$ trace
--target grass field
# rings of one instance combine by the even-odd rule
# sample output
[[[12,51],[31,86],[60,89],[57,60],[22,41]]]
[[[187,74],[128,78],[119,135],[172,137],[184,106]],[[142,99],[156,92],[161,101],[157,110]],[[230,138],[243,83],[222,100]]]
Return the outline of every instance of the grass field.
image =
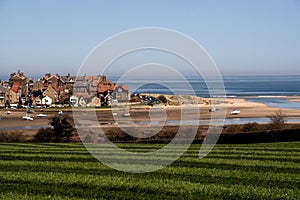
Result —
[[[293,143],[281,143],[238,145],[217,145],[211,153],[204,159],[198,159],[199,145],[194,145],[178,160],[171,165],[159,171],[143,174],[132,174],[117,171],[103,165],[91,156],[81,144],[0,144],[0,199],[131,199],[299,199],[300,195],[300,142]],[[122,148],[147,149],[159,148],[159,145],[123,144]]]

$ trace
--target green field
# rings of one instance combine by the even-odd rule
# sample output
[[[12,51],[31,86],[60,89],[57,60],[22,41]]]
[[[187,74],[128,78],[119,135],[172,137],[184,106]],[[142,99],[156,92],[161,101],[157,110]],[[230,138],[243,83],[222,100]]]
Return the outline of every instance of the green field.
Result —
[[[91,156],[81,144],[0,144],[0,199],[106,199],[110,198],[117,199],[299,199],[300,195],[300,142],[293,143],[281,143],[238,145],[217,145],[211,153],[204,159],[198,159],[199,145],[194,145],[178,160],[171,165],[159,171],[143,174],[132,174],[117,171],[103,165]],[[123,148],[146,149],[151,149],[161,147],[157,145],[124,144]]]

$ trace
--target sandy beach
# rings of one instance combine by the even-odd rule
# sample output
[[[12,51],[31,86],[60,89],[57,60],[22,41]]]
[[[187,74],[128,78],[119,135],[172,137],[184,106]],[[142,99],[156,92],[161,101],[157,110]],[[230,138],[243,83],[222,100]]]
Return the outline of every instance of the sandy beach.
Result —
[[[299,117],[300,115],[300,110],[283,108],[277,108],[268,106],[262,103],[253,102],[249,102],[244,99],[227,99],[227,116],[228,118],[235,117],[245,118],[247,117],[252,118],[263,117],[267,117],[273,114],[277,111],[281,111],[285,116],[290,117]],[[241,112],[238,116],[233,116],[229,113],[235,108],[239,109]],[[282,98],[289,99],[293,98],[293,101],[297,101],[300,102],[300,97],[271,97],[274,98]]]
[[[271,115],[275,112],[280,110],[285,116],[290,117],[300,117],[300,110],[288,109],[276,108],[270,107],[262,103],[248,102],[244,99],[234,98],[230,98],[226,99],[222,99],[221,104],[215,104],[214,106],[219,109],[213,113],[226,109],[227,113],[225,118],[252,118],[267,117]],[[40,110],[37,110],[33,113],[28,115],[34,117],[33,121],[22,120],[22,116],[25,116],[25,110],[11,110],[11,114],[7,114],[7,110],[3,108],[0,112],[1,119],[0,122],[0,128],[14,127],[16,129],[26,126],[45,126],[49,125],[50,119],[57,114],[57,111],[53,112],[49,111],[45,112],[41,112]],[[155,109],[157,109],[157,115],[159,115],[162,111],[166,113],[166,120],[180,120],[181,118],[182,106],[167,106],[161,105],[152,107],[144,105],[142,106],[132,106],[130,109],[131,118],[137,122],[150,121],[149,110],[151,110],[151,117],[155,117],[156,112]],[[197,104],[199,105],[184,106],[185,112],[187,113],[195,111],[195,109],[198,109],[199,113],[198,119],[209,119],[212,113],[208,111],[212,105],[202,104]],[[113,122],[114,118],[112,114],[112,110],[108,109],[97,109],[97,117],[100,122]],[[239,115],[231,115],[231,112],[233,109],[237,109],[241,111]],[[293,99],[293,101],[300,102],[300,97],[283,97],[289,99]],[[47,118],[37,118],[36,115],[42,113],[47,114]],[[66,114],[73,115],[69,110]]]

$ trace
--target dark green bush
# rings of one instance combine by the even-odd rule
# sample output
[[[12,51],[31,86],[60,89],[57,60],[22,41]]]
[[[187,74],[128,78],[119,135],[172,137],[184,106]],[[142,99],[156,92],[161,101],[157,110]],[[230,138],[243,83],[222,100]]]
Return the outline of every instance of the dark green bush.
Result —
[[[55,137],[55,136],[52,129],[50,128],[41,128],[43,129],[39,129],[37,133],[36,133],[34,137],[34,141],[39,142],[53,142]]]
[[[262,130],[262,128],[258,123],[254,122],[255,123],[250,123],[244,124],[242,129],[244,133],[245,132],[253,132]]]
[[[73,125],[70,118],[66,115],[64,116],[57,116],[53,117],[51,122],[50,123],[53,127],[53,132],[55,136],[54,141],[55,142],[59,142],[62,138],[66,138],[65,139],[67,143],[72,135],[73,137]]]
[[[63,115],[65,116],[57,116],[53,117],[50,123],[53,127],[53,130],[52,128],[48,128],[44,129],[45,128],[40,129],[34,137],[34,141],[39,142],[69,142],[71,136],[72,138],[74,129],[72,119],[67,115]]]
[[[229,126],[228,127],[226,131],[231,133],[235,133],[242,132],[243,126],[243,125],[234,124]]]

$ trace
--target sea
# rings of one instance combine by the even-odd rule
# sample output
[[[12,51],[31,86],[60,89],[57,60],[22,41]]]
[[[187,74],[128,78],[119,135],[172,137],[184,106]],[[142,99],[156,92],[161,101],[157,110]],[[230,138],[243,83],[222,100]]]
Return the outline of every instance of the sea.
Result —
[[[300,110],[300,102],[293,102],[286,98],[287,96],[292,97],[300,96],[300,75],[292,75],[290,76],[223,76],[221,81],[214,78],[205,79],[193,76],[185,77],[179,80],[168,77],[160,78],[130,78],[122,80],[125,85],[128,85],[132,93],[174,94],[187,95],[194,95],[206,98],[213,97],[244,98],[250,102],[260,102],[272,107],[295,109]],[[220,91],[219,86],[220,82],[225,86],[223,92],[217,92]],[[117,76],[111,79],[115,82],[119,82],[120,80]],[[211,90],[207,90],[209,86]]]
[[[223,76],[222,80],[224,85],[226,97],[236,97],[271,96],[300,96],[300,75],[295,75],[293,76]],[[178,80],[167,77],[163,79],[148,78],[150,79],[145,78],[125,79],[124,84],[128,85],[131,92],[136,93],[147,93],[170,94],[180,94],[185,95],[194,94],[200,97],[211,97],[215,95],[215,93],[211,94],[208,89],[207,85],[213,84],[216,80],[212,78],[205,81],[203,78],[189,76],[182,80]],[[114,82],[118,82],[119,78],[117,77],[113,77],[111,78]]]

